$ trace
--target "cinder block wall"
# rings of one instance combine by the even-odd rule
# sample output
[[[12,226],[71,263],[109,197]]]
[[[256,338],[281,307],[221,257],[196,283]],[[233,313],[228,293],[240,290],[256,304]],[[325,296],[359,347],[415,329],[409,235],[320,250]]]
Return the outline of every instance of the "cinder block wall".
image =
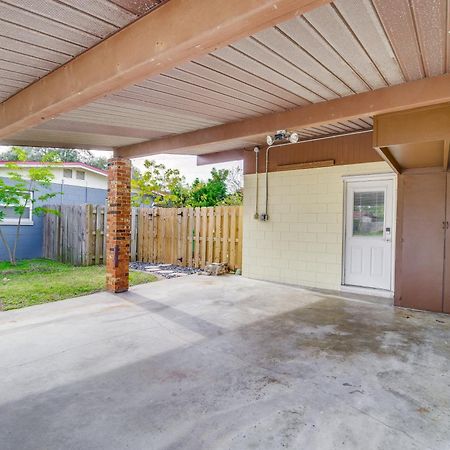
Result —
[[[341,286],[344,203],[344,187],[343,176],[392,172],[385,162],[375,162],[313,169],[276,172],[269,174],[269,222],[262,222],[253,218],[255,211],[256,179],[255,175],[246,175],[244,189],[243,275],[250,278],[328,289],[339,290]],[[263,174],[259,174],[259,213],[264,212],[265,179]]]

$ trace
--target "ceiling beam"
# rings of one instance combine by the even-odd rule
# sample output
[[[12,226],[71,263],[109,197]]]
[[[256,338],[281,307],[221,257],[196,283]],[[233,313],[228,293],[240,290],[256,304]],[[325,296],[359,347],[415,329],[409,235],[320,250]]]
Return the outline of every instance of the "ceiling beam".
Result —
[[[395,111],[401,111],[424,106],[450,102],[450,73],[441,76],[415,81],[319,103],[295,108],[287,111],[272,113],[266,115],[177,135],[122,147],[115,149],[117,155],[131,158],[163,153],[195,153],[199,154],[201,149],[205,149],[205,154],[210,145],[229,141],[231,149],[235,140],[247,140],[251,142],[259,143],[264,136],[280,129],[299,130],[303,128],[341,121],[377,115]]]
[[[450,138],[450,104],[444,103],[445,104],[434,105],[381,115],[374,118],[374,144],[379,147],[384,147],[392,145],[408,144],[441,140],[445,137]],[[448,88],[450,91],[450,82]]]
[[[388,164],[391,168],[396,174],[400,174],[402,173],[402,169],[400,165],[389,150],[388,148],[384,147],[381,148],[375,147],[375,150],[385,162],[389,163]]]
[[[223,151],[211,153],[206,154],[197,156],[197,166],[201,166],[205,165],[214,164],[233,161],[244,160],[244,149],[237,149],[235,150]]]
[[[172,0],[138,20],[11,97],[0,105],[0,139],[41,123],[60,114],[81,106],[103,96],[205,54],[239,39],[330,2],[331,0]]]
[[[445,141],[444,139],[443,156],[443,170],[446,171],[447,171],[449,167],[450,139],[446,139]]]

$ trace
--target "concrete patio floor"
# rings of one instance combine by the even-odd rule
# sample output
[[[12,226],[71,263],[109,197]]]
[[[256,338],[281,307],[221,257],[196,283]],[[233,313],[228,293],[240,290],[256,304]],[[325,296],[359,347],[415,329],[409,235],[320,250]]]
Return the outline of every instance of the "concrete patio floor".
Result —
[[[450,449],[450,316],[398,309],[372,302],[339,298],[305,290],[231,276],[215,278],[191,276],[135,287],[127,294],[115,295],[104,293],[0,314],[0,446],[1,450],[50,449],[268,449],[289,448],[313,450],[342,449]]]

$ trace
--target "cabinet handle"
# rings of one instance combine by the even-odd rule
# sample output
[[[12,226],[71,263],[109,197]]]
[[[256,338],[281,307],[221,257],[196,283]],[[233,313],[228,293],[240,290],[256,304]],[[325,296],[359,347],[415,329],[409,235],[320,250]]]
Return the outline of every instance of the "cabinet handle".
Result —
[[[447,221],[443,221],[442,223],[442,227],[445,231],[445,229],[449,229],[449,222]]]

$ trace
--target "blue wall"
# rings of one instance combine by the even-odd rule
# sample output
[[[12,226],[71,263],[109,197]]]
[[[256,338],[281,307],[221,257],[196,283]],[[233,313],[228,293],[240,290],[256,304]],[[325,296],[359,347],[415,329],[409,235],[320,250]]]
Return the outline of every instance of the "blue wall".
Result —
[[[83,204],[87,203],[98,204],[106,204],[107,190],[57,184],[52,184],[49,192],[58,192],[59,194],[48,202],[52,204]],[[43,218],[33,213],[33,225],[22,225],[20,231],[20,236],[16,255],[18,259],[26,259],[42,257],[43,238]],[[1,225],[0,227],[9,244],[13,244],[16,231],[16,226],[12,225]],[[2,242],[0,242],[0,260],[8,260],[8,254]],[[44,190],[39,193],[43,194]]]

